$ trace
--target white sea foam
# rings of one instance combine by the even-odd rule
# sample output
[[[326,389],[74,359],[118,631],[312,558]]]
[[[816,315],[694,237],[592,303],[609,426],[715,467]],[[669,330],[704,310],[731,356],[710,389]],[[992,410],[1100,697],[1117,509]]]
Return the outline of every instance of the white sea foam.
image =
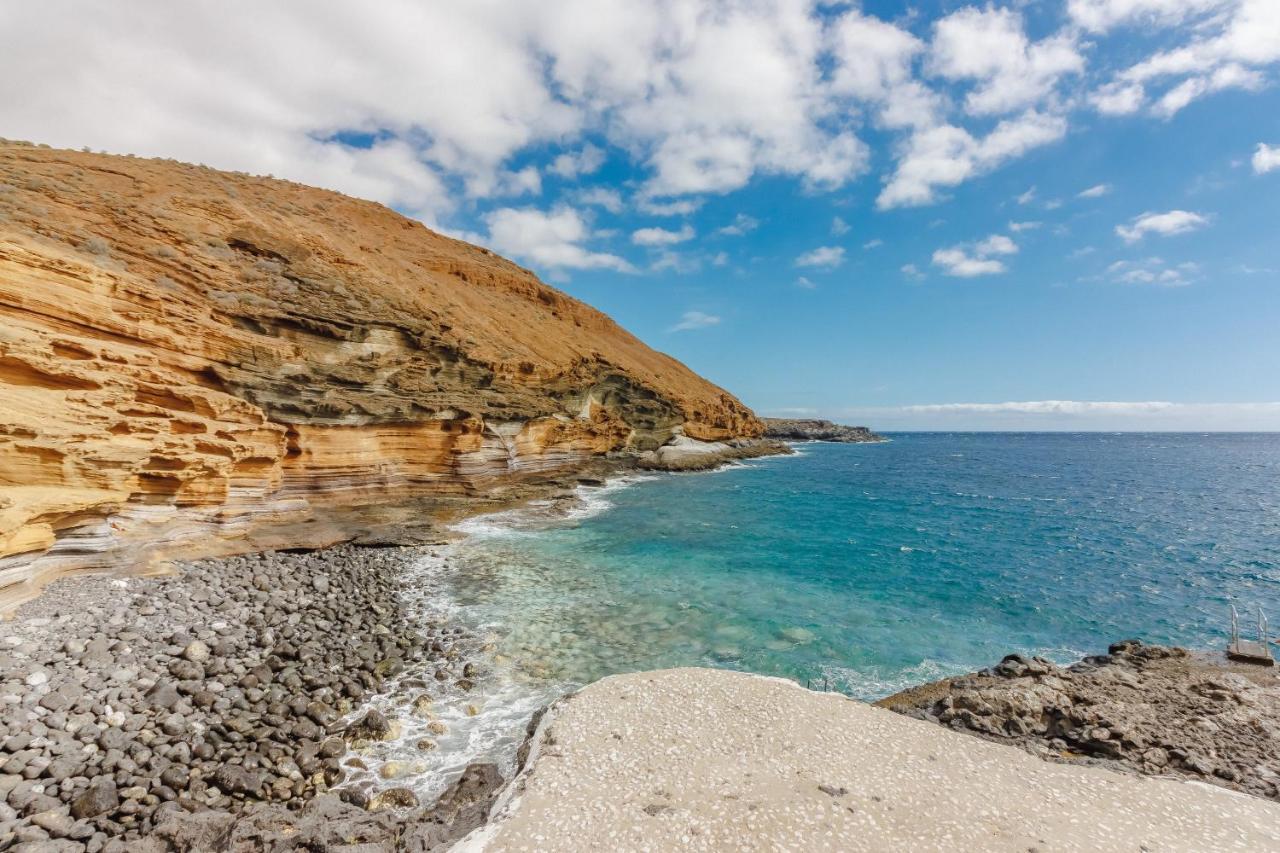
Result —
[[[914,686],[973,671],[979,667],[936,660],[926,658],[916,665],[902,669],[888,670],[883,667],[854,668],[835,665],[822,666],[822,677],[810,680],[808,686],[814,689],[823,689],[824,683],[830,688],[862,700],[871,701],[891,695]]]

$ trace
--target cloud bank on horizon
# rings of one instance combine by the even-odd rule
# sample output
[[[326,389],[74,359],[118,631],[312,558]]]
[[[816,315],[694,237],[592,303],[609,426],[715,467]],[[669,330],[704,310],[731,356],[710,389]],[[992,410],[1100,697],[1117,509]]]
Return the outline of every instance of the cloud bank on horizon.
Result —
[[[1223,275],[1273,276],[1280,259],[1260,251],[1189,258],[1178,248],[1201,236],[1243,241],[1221,187],[1280,179],[1280,125],[1261,107],[1245,135],[1183,149],[1182,134],[1208,136],[1246,97],[1272,107],[1280,63],[1280,3],[1275,0],[1066,0],[900,4],[822,3],[815,0],[519,0],[247,3],[96,3],[85,0],[0,5],[0,73],[17,84],[0,88],[0,135],[60,146],[175,158],[321,185],[387,204],[449,233],[488,245],[596,302],[642,333],[678,332],[679,353],[762,408],[795,392],[786,381],[738,380],[718,361],[758,353],[745,316],[777,313],[773,287],[812,301],[822,320],[798,316],[795,347],[813,349],[836,334],[814,335],[804,326],[912,300],[920,288],[990,286],[1023,275],[1046,287],[1101,286],[1187,291]],[[1189,172],[1197,155],[1204,162],[1179,196],[1161,190],[1175,167]],[[656,309],[615,294],[640,282],[663,295]],[[702,351],[695,339],[743,334],[740,345]],[[1004,328],[1028,327],[1043,307],[1029,303]],[[1167,170],[1144,181],[1130,173],[1152,162]],[[852,281],[874,282],[875,294],[851,294]],[[1180,122],[1189,113],[1210,117],[1194,129]],[[1017,314],[1016,298],[999,310]]]

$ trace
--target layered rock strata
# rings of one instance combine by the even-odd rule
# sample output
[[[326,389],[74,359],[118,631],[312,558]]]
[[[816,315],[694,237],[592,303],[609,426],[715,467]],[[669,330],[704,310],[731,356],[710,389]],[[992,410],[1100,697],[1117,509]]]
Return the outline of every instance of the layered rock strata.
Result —
[[[742,403],[666,355],[653,351],[601,313],[541,283],[533,274],[479,247],[445,237],[380,205],[300,185],[189,165],[0,143],[0,608],[13,606],[58,573],[155,567],[172,557],[325,544],[427,521],[476,503],[509,500],[544,478],[606,456],[655,450],[678,434],[709,443],[759,435],[764,427]]]
[[[725,442],[702,442],[683,436],[677,436],[655,450],[643,452],[636,462],[641,469],[676,472],[709,470],[733,461],[771,455],[787,455],[794,452],[784,442],[768,439],[750,439]]]
[[[841,425],[827,420],[763,418],[766,438],[797,441],[824,441],[846,443],[880,442],[886,440],[864,426],[851,426]]]
[[[961,731],[1020,746],[1053,760],[1095,764],[1154,775],[1171,775],[1215,784],[1272,799],[1280,799],[1280,680],[1271,668],[1213,662],[1180,649],[1149,645],[1133,640],[1112,645],[1107,655],[1093,656],[1069,667],[1059,667],[1046,660],[1012,655],[984,672],[918,687],[881,701],[885,707]]]

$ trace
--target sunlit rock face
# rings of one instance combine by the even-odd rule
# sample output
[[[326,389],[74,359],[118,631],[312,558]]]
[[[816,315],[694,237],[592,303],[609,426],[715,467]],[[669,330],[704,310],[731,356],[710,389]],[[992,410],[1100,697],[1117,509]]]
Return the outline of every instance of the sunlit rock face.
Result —
[[[603,314],[543,284],[530,272],[481,248],[440,235],[380,205],[282,181],[181,164],[0,143],[0,607],[30,596],[42,582],[61,573],[110,569],[146,570],[169,556],[320,545],[383,526],[454,511],[470,502],[498,499],[533,478],[571,470],[607,453],[655,449],[677,432],[706,442],[761,434],[761,423],[737,399],[632,336]]]

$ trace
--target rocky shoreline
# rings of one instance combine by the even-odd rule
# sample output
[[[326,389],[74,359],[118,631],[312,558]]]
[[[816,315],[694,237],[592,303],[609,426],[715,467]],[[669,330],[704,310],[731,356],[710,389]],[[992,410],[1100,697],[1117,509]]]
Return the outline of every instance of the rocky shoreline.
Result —
[[[882,437],[864,426],[849,426],[838,424],[828,420],[812,419],[798,419],[764,418],[765,438],[793,441],[820,441],[842,443],[870,443],[887,441]]]
[[[473,764],[433,803],[423,803],[403,781],[421,768],[372,763],[370,746],[399,736],[401,726],[428,720],[429,731],[444,733],[432,705],[465,696],[483,683],[483,640],[462,627],[432,623],[406,610],[403,572],[429,549],[344,546],[308,553],[275,552],[187,563],[179,575],[144,578],[93,577],[56,581],[0,632],[0,848],[32,853],[301,850],[442,851],[486,821],[507,781],[495,764]],[[984,739],[1017,745],[1043,758],[1144,774],[1181,776],[1279,800],[1280,682],[1272,671],[1217,663],[1182,651],[1128,641],[1068,667],[1013,655],[984,672],[912,688],[877,705]],[[394,698],[383,715],[366,700],[393,687]],[[415,745],[425,753],[437,747],[428,737]]]
[[[915,687],[877,702],[881,707],[999,742],[1016,745],[1053,761],[1100,765],[1117,771],[1192,779],[1280,801],[1280,681],[1274,668],[1232,663],[1203,654],[1130,640],[1113,644],[1106,655],[1091,656],[1064,668],[1043,659],[1011,655],[983,672]]]
[[[408,824],[379,813],[420,809],[409,788],[374,789],[370,782],[351,782],[364,743],[394,736],[397,723],[375,712],[359,713],[362,700],[397,678],[409,713],[430,716],[432,702],[448,692],[468,691],[481,675],[472,659],[477,640],[462,628],[409,622],[399,600],[400,574],[417,550],[343,547],[302,554],[275,552],[190,563],[177,576],[119,579],[96,577],[58,581],[0,630],[0,794],[0,849],[56,851],[149,849],[208,849],[190,833],[239,839],[227,849],[296,849],[296,842],[269,838],[308,820],[318,826],[341,819],[359,834]],[[438,845],[460,808],[459,797],[475,800],[502,782],[495,768],[474,768],[442,799],[444,812],[418,813],[413,823]]]

